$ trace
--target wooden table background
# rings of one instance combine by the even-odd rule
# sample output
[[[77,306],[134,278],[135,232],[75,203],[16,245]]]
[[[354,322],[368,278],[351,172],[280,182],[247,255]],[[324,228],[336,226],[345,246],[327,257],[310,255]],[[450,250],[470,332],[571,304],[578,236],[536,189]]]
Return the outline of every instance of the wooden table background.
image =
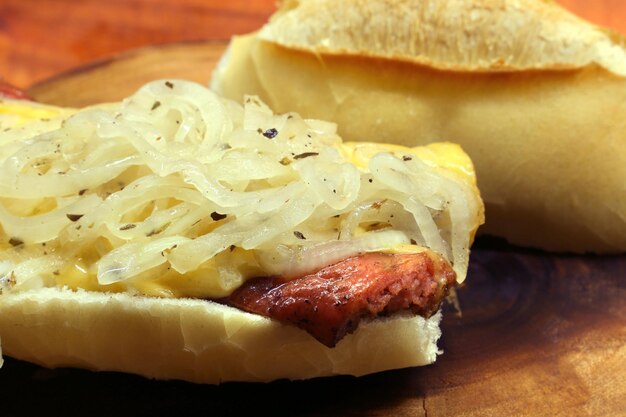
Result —
[[[263,24],[274,9],[276,0],[53,0],[0,0],[0,75],[10,82],[25,89],[35,83],[66,70],[121,51],[142,46],[180,41],[209,39],[226,40],[232,35],[249,32]],[[626,34],[626,0],[557,0],[574,12],[596,23],[604,25]]]

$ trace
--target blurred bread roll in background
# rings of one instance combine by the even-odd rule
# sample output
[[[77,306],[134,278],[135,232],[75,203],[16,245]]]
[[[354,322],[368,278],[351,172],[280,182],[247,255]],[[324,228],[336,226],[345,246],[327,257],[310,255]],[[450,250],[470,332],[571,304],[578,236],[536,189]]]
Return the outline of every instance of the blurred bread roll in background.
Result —
[[[488,220],[480,232],[500,236],[515,244],[559,251],[608,253],[626,251],[626,51],[623,37],[590,24],[552,2],[531,0],[295,0],[282,2],[269,23],[255,33],[234,38],[213,77],[212,88],[227,97],[241,101],[245,94],[256,94],[278,111],[297,111],[305,116],[338,122],[340,134],[348,140],[388,142],[411,146],[445,140],[459,143],[474,160]]]

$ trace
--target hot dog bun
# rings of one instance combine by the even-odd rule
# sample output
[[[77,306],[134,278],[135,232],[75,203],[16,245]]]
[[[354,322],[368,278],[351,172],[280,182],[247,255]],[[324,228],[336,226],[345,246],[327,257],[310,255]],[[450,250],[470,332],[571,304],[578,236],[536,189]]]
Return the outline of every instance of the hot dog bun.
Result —
[[[342,374],[361,375],[391,369],[425,365],[435,361],[438,351],[436,343],[440,335],[439,325],[440,313],[428,319],[417,316],[402,316],[372,321],[363,325],[333,348],[326,347],[302,330],[256,315],[209,301],[193,299],[161,299],[148,297],[46,288],[34,291],[0,296],[0,334],[5,355],[51,367],[78,367],[87,369],[129,372],[157,379],[175,379],[214,384],[226,381],[267,381],[284,378],[301,379]]]
[[[388,369],[429,364],[436,359],[440,314],[435,314],[450,285],[465,279],[471,242],[484,214],[471,161],[458,145],[442,143],[414,149],[387,144],[343,143],[332,123],[302,118],[295,113],[275,114],[255,97],[249,97],[244,106],[221,98],[203,86],[182,80],[162,80],[149,83],[124,101],[75,111],[9,100],[0,103],[0,307],[0,337],[4,354],[51,367],[66,366],[130,372],[161,379],[182,379],[195,382],[264,381],[283,378],[298,379],[340,374],[361,375]],[[341,321],[315,323],[334,332],[330,349],[297,325],[303,322],[302,308],[283,321],[269,312],[278,304],[295,305],[296,291],[269,306],[266,319],[228,306],[246,307],[245,299],[229,305],[227,297],[262,276],[293,282],[348,259],[358,259],[326,281],[352,273],[359,276],[359,289],[387,274],[392,280],[361,297],[363,307],[344,326]],[[319,319],[325,307],[332,317],[353,311],[345,306],[355,293],[345,291],[327,304],[315,303],[331,290],[310,285],[302,302]],[[420,260],[417,271],[391,263],[384,269],[372,269],[395,257]],[[376,251],[369,272],[359,269],[358,258]]]
[[[552,2],[533,0],[452,0],[436,1],[392,0],[351,1],[305,0],[281,2],[280,9],[258,33],[235,38],[213,77],[212,87],[228,97],[240,100],[244,92],[257,94],[276,110],[294,109],[305,115],[339,122],[339,133],[348,140],[383,141],[412,146],[442,140],[460,143],[473,160],[486,206],[487,222],[480,232],[504,237],[513,243],[552,250],[582,252],[622,252],[626,250],[626,51],[622,37],[583,21]]]

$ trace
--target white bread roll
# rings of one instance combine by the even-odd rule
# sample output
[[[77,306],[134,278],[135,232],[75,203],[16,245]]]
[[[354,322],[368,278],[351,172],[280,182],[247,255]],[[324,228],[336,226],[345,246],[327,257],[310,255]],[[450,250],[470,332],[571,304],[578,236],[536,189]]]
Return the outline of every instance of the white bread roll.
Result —
[[[332,349],[288,321],[273,320],[206,300],[228,297],[247,280],[257,277],[301,277],[366,252],[426,255],[421,276],[395,268],[378,270],[399,278],[432,279],[411,307],[422,301],[431,313],[454,280],[461,283],[466,275],[471,241],[484,215],[471,161],[457,145],[442,143],[420,148],[341,142],[332,123],[302,119],[295,113],[276,115],[254,96],[243,107],[220,98],[203,86],[181,80],[159,80],[146,85],[125,101],[75,111],[6,100],[0,104],[0,269],[0,336],[5,354],[51,367],[69,366],[136,373],[157,379],[178,379],[206,383],[300,379],[339,374],[361,375],[391,369],[429,364],[436,359],[440,315],[427,319],[402,314],[365,321]],[[319,286],[317,294],[310,288],[302,304],[311,304],[310,315],[320,314],[325,305],[314,301],[330,292],[347,302],[354,297],[359,304],[346,310],[348,326],[363,313],[371,317],[375,312],[363,309],[364,303],[393,303],[404,283],[396,282],[367,294],[357,291],[366,284],[358,282],[355,293],[337,293],[336,288]],[[294,305],[294,297],[285,295],[274,302]],[[115,167],[128,160],[134,164],[116,173]],[[358,278],[375,279],[371,268]],[[326,304],[326,308],[340,308],[336,298]],[[353,266],[345,266],[346,275],[355,274]]]
[[[3,294],[0,298],[0,333],[4,353],[9,356],[51,367],[79,367],[88,369],[130,372],[158,379],[176,379],[213,384],[225,381],[267,381],[284,378],[301,379],[341,374],[360,375],[391,369],[424,365],[434,362],[438,353],[436,343],[440,335],[438,314],[427,320],[419,316],[400,316],[363,323],[356,332],[347,336],[334,348],[324,346],[303,330],[233,308],[208,301],[195,299],[162,299],[132,296],[124,293],[113,294],[45,288],[28,292]]]
[[[533,0],[355,0],[336,2],[329,0],[283,1],[277,14],[256,34],[235,38],[213,78],[212,87],[227,97],[240,100],[244,94],[257,94],[277,111],[295,110],[307,116],[339,122],[339,133],[348,140],[384,141],[413,146],[445,139],[462,145],[476,165],[479,184],[486,206],[487,221],[481,232],[505,237],[513,243],[560,251],[591,252],[622,252],[626,250],[626,52],[622,38],[581,20],[552,2]]]

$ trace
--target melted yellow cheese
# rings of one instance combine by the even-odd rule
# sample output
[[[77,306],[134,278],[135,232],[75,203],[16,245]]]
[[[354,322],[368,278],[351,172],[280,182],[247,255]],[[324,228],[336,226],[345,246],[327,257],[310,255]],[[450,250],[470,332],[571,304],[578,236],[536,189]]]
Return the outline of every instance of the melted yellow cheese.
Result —
[[[138,293],[158,297],[218,298],[227,296],[242,284],[246,279],[266,275],[256,260],[254,251],[249,251],[239,248],[222,252],[196,270],[183,274],[178,273],[167,266],[162,266],[139,275],[129,280],[104,286],[98,283],[95,267],[95,262],[100,258],[96,247],[85,249],[76,257],[59,270],[51,271],[51,277],[56,286],[94,291],[121,292]]]
[[[74,111],[70,109],[65,109],[41,104],[23,100],[3,99],[0,102],[0,128],[5,129],[19,127],[34,121],[46,121],[61,116],[70,114]]]
[[[362,142],[364,143],[348,142],[342,145],[345,156],[357,167],[363,169],[367,168],[369,160],[376,154],[382,152],[388,152],[397,155],[415,156],[428,164],[442,168],[454,174],[469,185],[476,187],[476,180],[475,171],[471,160],[458,144],[446,142],[433,143],[428,145],[410,148],[399,145],[389,144]]]

